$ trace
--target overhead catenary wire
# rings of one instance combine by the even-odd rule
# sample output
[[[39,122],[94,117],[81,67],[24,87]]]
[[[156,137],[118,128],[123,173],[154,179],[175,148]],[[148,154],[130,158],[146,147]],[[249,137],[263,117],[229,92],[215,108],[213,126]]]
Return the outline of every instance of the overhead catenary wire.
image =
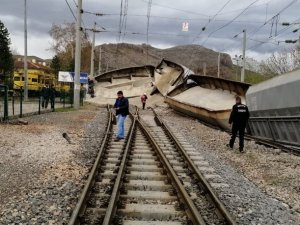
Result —
[[[241,12],[231,20],[215,30],[209,33],[209,34],[205,40],[203,41],[201,45],[204,45],[206,42],[211,36],[211,35],[224,28],[228,26],[244,13],[246,11],[254,4],[259,1],[261,0],[256,0],[254,1],[246,7],[245,7],[243,11]]]
[[[250,37],[257,33],[260,29],[270,22],[276,17],[291,6],[299,0],[293,0],[283,8],[272,17],[268,20],[266,21],[260,26],[251,32],[249,36]]]
[[[77,19],[68,1],[66,0],[65,1],[72,15],[75,20],[76,23]]]
[[[149,42],[149,32],[150,20],[151,10],[152,4],[152,0],[150,0],[148,1],[147,16],[147,32],[146,30],[147,34],[147,62],[148,64],[149,56],[149,51],[148,53],[149,49],[148,50]]]
[[[214,16],[210,19],[209,20],[203,27],[197,36],[200,36],[203,31],[205,30],[209,23],[213,22],[216,17],[221,13],[219,12],[223,12],[221,11],[233,0],[228,0],[217,12]],[[197,37],[195,37],[195,39],[191,42],[194,43],[196,41]]]

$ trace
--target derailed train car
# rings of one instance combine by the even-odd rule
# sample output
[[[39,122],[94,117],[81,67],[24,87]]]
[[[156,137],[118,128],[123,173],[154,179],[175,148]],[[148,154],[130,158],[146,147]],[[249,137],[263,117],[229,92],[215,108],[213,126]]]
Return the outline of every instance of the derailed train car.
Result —
[[[258,138],[274,141],[280,143],[290,145],[300,146],[300,70],[296,70],[280,76],[279,76],[250,87],[246,94],[246,101],[250,111],[249,127],[252,135]]]

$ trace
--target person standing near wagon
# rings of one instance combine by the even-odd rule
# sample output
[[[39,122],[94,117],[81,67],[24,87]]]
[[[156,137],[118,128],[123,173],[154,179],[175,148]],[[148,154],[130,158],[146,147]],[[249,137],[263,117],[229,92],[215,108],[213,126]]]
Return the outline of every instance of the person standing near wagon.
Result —
[[[239,134],[239,150],[240,152],[244,152],[244,136],[245,130],[249,117],[249,111],[247,106],[241,103],[241,99],[238,95],[236,98],[236,103],[233,107],[230,116],[229,120],[229,124],[232,124],[232,135],[229,143],[230,144],[226,145],[232,149],[238,132]]]
[[[129,113],[129,102],[127,98],[125,98],[122,91],[118,91],[117,94],[118,97],[117,98],[115,102],[114,107],[116,111],[117,121],[118,129],[115,141],[118,141],[125,138],[125,125],[124,127],[126,117]]]
[[[144,111],[146,103],[146,102],[148,98],[146,93],[144,93],[141,97],[142,107]]]

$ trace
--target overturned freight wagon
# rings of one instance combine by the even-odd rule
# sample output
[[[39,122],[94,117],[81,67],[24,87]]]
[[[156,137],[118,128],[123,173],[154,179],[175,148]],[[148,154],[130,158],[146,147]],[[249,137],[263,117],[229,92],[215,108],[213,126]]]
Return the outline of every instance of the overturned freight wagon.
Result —
[[[122,68],[117,70],[109,71],[100,75],[94,77],[99,82],[107,81],[113,83],[113,80],[116,79],[122,79],[126,78],[131,80],[135,77],[153,77],[154,75],[154,71],[155,67],[151,65],[147,65],[143,66],[138,66],[134,67]]]
[[[296,70],[283,75],[281,75],[256,85],[250,87],[246,95],[247,102],[250,112],[250,116],[249,125],[252,135],[256,137],[274,141],[284,144],[291,145],[300,146],[300,78],[300,70]]]
[[[183,113],[197,118],[205,122],[223,129],[228,130],[229,128],[228,120],[231,112],[232,107],[235,102],[236,94],[241,97],[243,102],[245,102],[245,94],[250,85],[246,83],[237,82],[225,79],[208,76],[194,75],[189,75],[184,82],[168,93],[165,100],[173,109]]]

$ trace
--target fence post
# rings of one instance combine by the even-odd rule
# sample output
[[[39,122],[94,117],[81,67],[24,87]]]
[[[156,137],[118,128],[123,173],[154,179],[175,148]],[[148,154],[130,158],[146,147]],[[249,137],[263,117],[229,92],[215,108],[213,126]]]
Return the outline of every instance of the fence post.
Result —
[[[65,100],[66,94],[65,96],[65,91],[62,92],[63,96],[63,108],[65,108]]]
[[[4,88],[5,91],[4,96],[4,120],[8,119],[8,86],[5,85]]]
[[[20,113],[19,117],[22,118],[22,110],[23,96],[23,90],[21,86],[20,88]]]
[[[15,94],[13,91],[12,98],[12,114],[15,115],[14,104],[14,99],[15,95],[13,94]]]
[[[38,113],[40,116],[41,112],[41,94],[39,91],[39,102]]]

